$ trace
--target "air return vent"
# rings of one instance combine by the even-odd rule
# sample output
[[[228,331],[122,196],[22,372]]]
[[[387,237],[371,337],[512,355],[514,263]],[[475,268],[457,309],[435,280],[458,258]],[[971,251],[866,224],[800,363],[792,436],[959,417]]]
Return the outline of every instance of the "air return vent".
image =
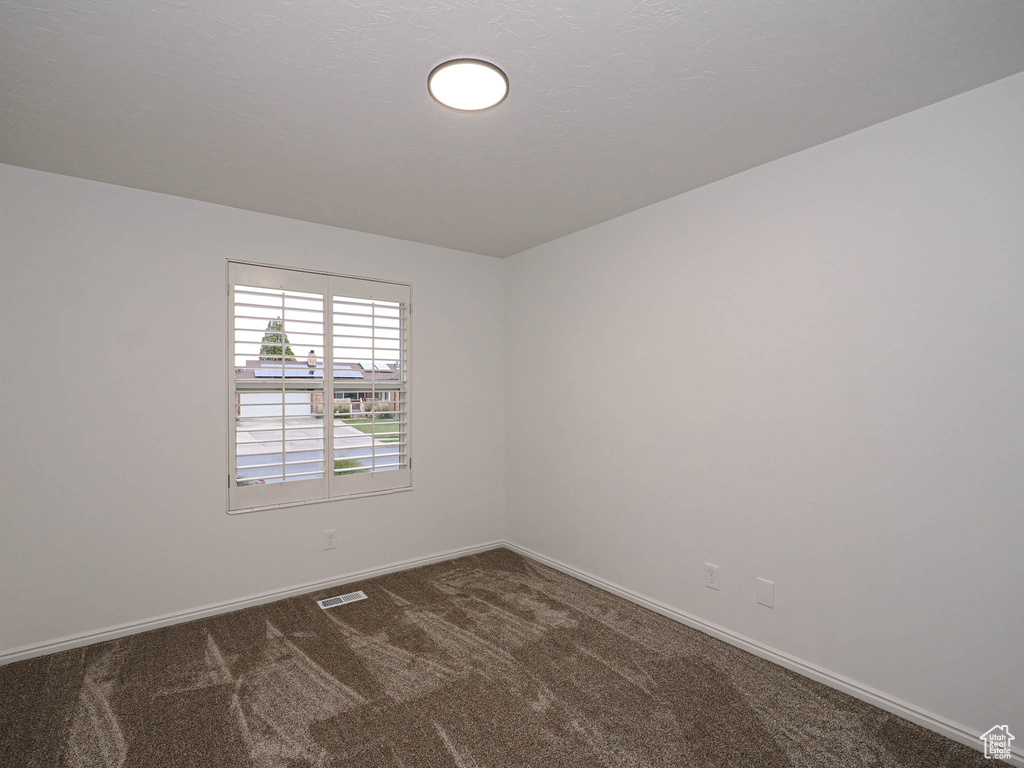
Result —
[[[367,599],[367,595],[361,591],[354,592],[317,601],[320,608],[326,609],[362,600]]]

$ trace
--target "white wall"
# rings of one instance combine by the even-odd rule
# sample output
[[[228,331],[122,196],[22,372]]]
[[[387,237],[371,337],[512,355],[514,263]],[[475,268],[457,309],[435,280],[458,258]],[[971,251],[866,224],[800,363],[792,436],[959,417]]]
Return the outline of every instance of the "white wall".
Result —
[[[508,539],[975,729],[1024,720],[1024,492],[1024,75],[1019,75],[525,252],[506,262]],[[755,577],[776,581],[776,609],[755,605]],[[721,592],[703,587],[703,561],[721,565]]]
[[[504,438],[501,262],[489,258],[7,166],[0,166],[0,326],[6,334],[0,405],[0,651],[503,538],[504,519]],[[406,493],[234,516],[226,515],[226,267],[229,257],[409,282],[414,290],[414,490]],[[338,550],[322,552],[322,530],[339,529]]]

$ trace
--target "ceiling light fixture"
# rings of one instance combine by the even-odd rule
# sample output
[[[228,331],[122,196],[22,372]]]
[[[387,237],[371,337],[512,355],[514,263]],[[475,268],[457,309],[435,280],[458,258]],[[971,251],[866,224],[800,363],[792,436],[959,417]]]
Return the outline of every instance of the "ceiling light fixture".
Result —
[[[428,90],[432,97],[441,104],[452,109],[465,112],[476,112],[488,109],[501,103],[507,96],[509,89],[509,81],[504,72],[496,66],[486,61],[468,58],[460,58],[447,61],[434,68],[428,76]]]

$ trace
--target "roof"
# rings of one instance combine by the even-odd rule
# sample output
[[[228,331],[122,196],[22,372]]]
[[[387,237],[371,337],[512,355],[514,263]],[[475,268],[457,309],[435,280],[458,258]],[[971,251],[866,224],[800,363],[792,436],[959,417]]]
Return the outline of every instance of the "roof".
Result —
[[[382,381],[397,381],[401,379],[401,374],[396,365],[388,364],[387,370],[371,371],[358,362],[339,362],[334,365],[334,376],[336,380],[377,382]],[[257,360],[246,360],[246,367],[235,367],[235,380],[277,379],[281,377],[282,364],[277,361]],[[324,375],[323,360],[318,360],[316,367],[311,369],[305,358],[296,357],[295,361],[285,361],[284,366],[285,378],[322,379]]]

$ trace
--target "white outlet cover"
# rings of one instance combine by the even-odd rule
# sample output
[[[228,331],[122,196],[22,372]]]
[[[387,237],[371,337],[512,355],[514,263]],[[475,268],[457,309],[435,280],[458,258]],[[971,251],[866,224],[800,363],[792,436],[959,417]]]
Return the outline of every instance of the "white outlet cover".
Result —
[[[720,587],[719,566],[705,562],[705,586],[711,589],[718,590]]]
[[[336,529],[324,530],[324,550],[336,549]]]
[[[770,608],[774,608],[774,582],[761,578],[757,578],[757,603]]]

